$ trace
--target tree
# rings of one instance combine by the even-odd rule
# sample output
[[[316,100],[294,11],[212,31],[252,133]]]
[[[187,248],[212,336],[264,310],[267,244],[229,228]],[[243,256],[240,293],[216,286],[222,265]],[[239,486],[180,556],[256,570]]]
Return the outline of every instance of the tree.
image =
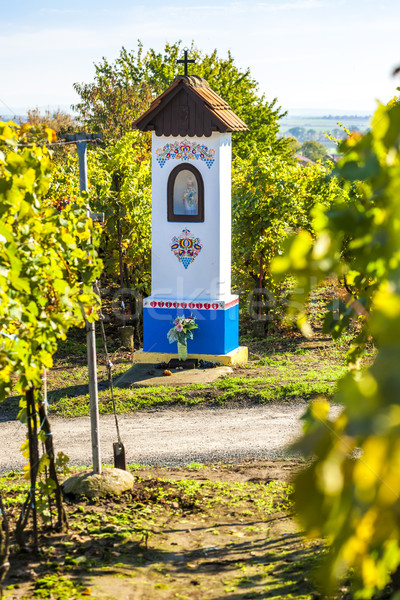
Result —
[[[258,318],[271,320],[275,309],[276,301],[275,293],[278,289],[271,277],[271,261],[282,252],[285,240],[295,231],[301,230],[312,231],[311,211],[316,203],[329,207],[336,196],[345,194],[337,179],[330,177],[330,168],[320,165],[308,165],[303,168],[295,161],[289,162],[286,158],[260,154],[247,161],[236,159],[234,163],[233,192],[233,283],[237,288],[249,292],[253,291],[257,297],[258,311]]]
[[[343,412],[336,418],[329,416],[329,404],[322,399],[312,404],[305,416],[304,436],[297,446],[306,456],[314,458],[310,466],[298,476],[296,481],[295,502],[302,523],[309,534],[324,536],[328,542],[328,551],[319,576],[329,591],[351,567],[358,598],[370,598],[377,588],[382,589],[400,566],[400,480],[399,475],[400,351],[400,102],[394,101],[385,106],[380,105],[373,118],[371,130],[363,136],[354,132],[339,148],[344,154],[338,165],[337,173],[351,186],[356,182],[359,196],[350,204],[339,202],[330,210],[320,209],[314,213],[315,242],[306,231],[291,240],[284,256],[276,258],[273,266],[276,273],[283,277],[289,272],[295,273],[304,301],[311,288],[311,281],[321,282],[328,274],[334,273],[340,277],[346,276],[351,296],[332,307],[324,326],[338,338],[352,319],[360,320],[360,332],[350,348],[349,361],[355,366],[366,340],[371,336],[378,351],[373,365],[362,371],[352,371],[341,381],[334,401],[343,405]],[[298,324],[304,328],[306,320],[304,311],[299,311]],[[396,576],[393,588],[400,589]]]
[[[143,46],[139,41],[137,51],[129,51],[123,48],[115,62],[110,64],[104,57],[100,63],[95,65],[95,75],[94,82],[89,84],[76,84],[73,86],[82,99],[74,108],[79,114],[82,123],[97,130],[102,130],[107,137],[118,138],[131,129],[133,121],[148,107],[152,99],[167,89],[182,69],[176,62],[182,56],[181,42],[166,44],[163,52],[157,53],[152,49],[144,53]],[[209,55],[202,52],[192,43],[189,53],[196,63],[192,70],[195,74],[205,78],[213,89],[227,101],[235,112],[243,119],[250,129],[249,133],[234,135],[234,154],[244,157],[259,151],[267,151],[273,154],[286,154],[290,152],[288,141],[284,138],[279,137],[279,120],[284,114],[277,105],[277,99],[267,102],[264,95],[260,96],[257,82],[251,77],[250,70],[242,71],[236,66],[233,58],[229,51],[227,58],[220,58],[215,50]]]
[[[324,144],[311,140],[303,142],[300,148],[300,153],[304,156],[315,162],[324,158],[327,154],[327,150]]]
[[[131,80],[125,67],[118,60],[115,65],[110,65],[107,60],[103,58],[103,64],[95,65],[96,73],[94,83],[74,84],[74,89],[81,96],[81,101],[73,108],[79,112],[80,122],[91,130],[102,133],[105,139],[118,139],[133,129],[135,119],[147,109],[152,99],[152,90],[146,81],[136,82]]]
[[[75,129],[77,125],[75,118],[61,109],[51,111],[47,108],[42,116],[38,107],[32,109],[28,109],[27,114],[27,122],[29,125],[36,126],[44,125],[52,129],[57,133],[63,134],[71,131]]]
[[[306,132],[305,128],[304,127],[296,126],[289,129],[288,128],[288,133],[299,141],[302,141]]]
[[[288,138],[289,142],[291,151],[293,154],[297,154],[300,151],[301,145],[295,137],[290,137]]]

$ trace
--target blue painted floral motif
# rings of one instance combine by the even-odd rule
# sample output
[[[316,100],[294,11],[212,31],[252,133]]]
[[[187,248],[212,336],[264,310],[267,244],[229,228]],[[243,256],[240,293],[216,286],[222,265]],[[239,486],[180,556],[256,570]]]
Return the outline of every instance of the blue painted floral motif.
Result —
[[[156,149],[156,159],[162,168],[168,160],[174,159],[186,161],[193,160],[203,160],[210,169],[215,161],[215,149],[210,149],[205,145],[195,142],[191,142],[187,140],[183,140],[182,142],[177,141],[167,144],[162,148]]]
[[[200,252],[203,247],[199,238],[194,236],[186,227],[180,236],[175,236],[172,238],[170,248],[186,270],[192,262],[193,262]]]

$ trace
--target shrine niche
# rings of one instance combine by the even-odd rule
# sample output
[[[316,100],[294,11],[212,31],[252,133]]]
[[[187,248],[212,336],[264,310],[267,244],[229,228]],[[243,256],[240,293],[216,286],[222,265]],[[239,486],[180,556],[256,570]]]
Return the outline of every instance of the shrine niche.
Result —
[[[189,164],[180,164],[172,170],[168,178],[167,193],[167,215],[168,221],[183,222],[204,222],[204,188],[203,179],[198,169]]]
[[[135,360],[145,362],[168,360],[174,355],[167,337],[173,319],[193,317],[198,325],[195,336],[188,346],[189,356],[213,358],[222,364],[240,364],[247,361],[247,348],[239,348],[239,299],[231,290],[231,132],[247,131],[247,126],[221,97],[213,91],[202,77],[187,74],[187,55],[185,51],[185,75],[178,76],[167,90],[154,100],[149,109],[134,122],[139,130],[152,132],[152,274],[151,295],[143,300],[143,352],[135,354]]]

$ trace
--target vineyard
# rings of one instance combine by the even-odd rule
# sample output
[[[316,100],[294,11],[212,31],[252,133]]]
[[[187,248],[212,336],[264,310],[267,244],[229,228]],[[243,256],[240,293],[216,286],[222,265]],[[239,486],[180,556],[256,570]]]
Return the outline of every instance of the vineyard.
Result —
[[[400,105],[396,98],[377,109],[368,132],[348,131],[338,146],[339,161],[300,163],[289,138],[279,136],[282,109],[259,94],[249,71],[241,72],[230,53],[226,59],[191,48],[197,71],[246,123],[249,130],[233,136],[232,201],[232,287],[239,297],[241,343],[250,348],[250,363],[214,383],[180,388],[117,388],[112,396],[112,382],[126,369],[143,343],[142,302],[151,288],[151,138],[134,129],[135,120],[177,75],[180,44],[167,45],[161,53],[139,47],[134,53],[123,49],[114,64],[101,60],[92,83],[76,84],[78,121],[54,115],[53,123],[32,112],[29,123],[0,122],[0,397],[3,419],[17,419],[26,426],[26,440],[21,449],[26,462],[22,473],[3,474],[0,484],[0,583],[6,598],[220,598],[399,598],[400,534],[399,424],[400,296],[399,287]],[[68,470],[68,456],[57,453],[57,442],[51,431],[51,418],[61,415],[69,419],[88,413],[85,329],[94,335],[97,326],[99,402],[101,412],[131,413],[145,409],[168,410],[172,405],[250,408],[253,404],[306,402],[303,435],[292,449],[294,460],[197,463],[175,468],[129,465],[136,482],[131,490],[117,498],[66,498],[61,487]],[[82,186],[82,169],[77,150],[77,133],[87,143],[87,186]],[[118,337],[120,328],[133,328],[129,345]],[[108,351],[101,345],[100,322],[104,325]],[[330,412],[330,401],[342,408],[338,414]],[[47,374],[49,383],[47,397],[42,382]]]

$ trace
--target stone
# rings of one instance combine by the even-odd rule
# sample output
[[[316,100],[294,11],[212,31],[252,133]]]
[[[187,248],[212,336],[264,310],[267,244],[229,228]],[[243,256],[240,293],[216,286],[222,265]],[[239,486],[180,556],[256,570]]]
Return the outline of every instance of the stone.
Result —
[[[223,366],[210,369],[192,369],[174,370],[170,376],[163,375],[164,365],[162,369],[160,364],[156,365],[147,363],[136,363],[113,383],[114,387],[135,387],[158,386],[160,385],[177,387],[197,383],[209,383],[232,373],[232,369],[228,366]],[[149,370],[154,371],[154,374],[150,374]]]
[[[91,471],[72,476],[62,483],[63,495],[77,497],[84,496],[90,499],[112,495],[119,495],[132,489],[135,480],[133,475],[127,471],[114,468],[103,468],[102,474],[96,474]]]

